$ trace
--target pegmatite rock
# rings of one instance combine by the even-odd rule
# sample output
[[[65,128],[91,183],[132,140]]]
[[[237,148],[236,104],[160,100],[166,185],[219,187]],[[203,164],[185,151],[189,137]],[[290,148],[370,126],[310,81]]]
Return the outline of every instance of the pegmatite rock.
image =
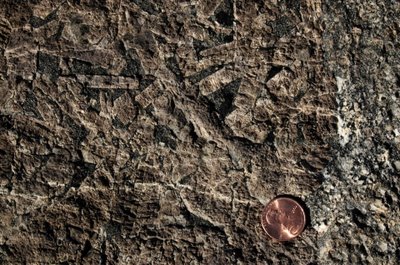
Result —
[[[342,5],[328,1],[253,1],[231,0],[205,1],[111,1],[56,1],[38,0],[21,2],[3,1],[0,10],[0,165],[1,186],[0,259],[4,264],[150,264],[277,264],[390,263],[396,260],[399,230],[396,224],[398,185],[394,180],[398,170],[398,74],[399,57],[396,51],[399,3],[386,1],[388,5],[353,3]],[[299,240],[285,244],[274,244],[262,231],[259,219],[264,203],[279,194],[291,194],[305,200],[310,212],[308,228]]]

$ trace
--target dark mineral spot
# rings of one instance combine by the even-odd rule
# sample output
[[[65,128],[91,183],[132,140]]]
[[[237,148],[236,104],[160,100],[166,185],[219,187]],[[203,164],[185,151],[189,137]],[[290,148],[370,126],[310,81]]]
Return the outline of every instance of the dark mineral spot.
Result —
[[[79,187],[84,180],[91,175],[92,175],[96,167],[96,165],[91,163],[81,162],[83,161],[79,161],[75,163],[76,167],[76,172],[73,176],[70,185],[71,187],[75,187],[75,188]]]
[[[282,37],[287,35],[291,32],[294,27],[288,17],[282,16],[283,17],[279,17],[272,25],[272,26],[277,37]]]
[[[176,58],[174,57],[168,57],[170,58],[166,58],[166,65],[169,70],[176,76],[179,81],[182,81],[183,79],[182,73],[179,67],[179,65]]]
[[[40,73],[44,74],[49,75],[52,81],[56,81],[59,75],[59,71],[60,57],[56,56],[42,52],[39,51],[37,55],[37,71]]]
[[[136,77],[142,76],[143,72],[142,65],[141,67],[140,61],[134,58],[129,58],[128,60],[127,58],[127,62],[126,66],[121,73],[121,76]]]
[[[74,140],[74,143],[78,145],[83,141],[85,140],[88,134],[88,132],[86,128],[82,125],[80,125],[76,122],[69,116],[68,115],[64,115],[64,121],[63,121],[68,128],[69,128],[70,132],[71,135]]]
[[[177,146],[176,139],[176,137],[174,133],[171,129],[164,125],[157,125],[155,128],[154,134],[155,138],[158,143],[162,142],[163,143],[167,146],[175,150]]]
[[[153,84],[156,79],[156,77],[152,75],[145,75],[141,80],[140,78],[139,85],[139,90],[141,91],[146,88],[152,84]]]
[[[236,94],[240,86],[241,80],[239,79],[231,82],[226,85],[225,86],[209,95],[208,98],[212,104],[213,105],[213,109],[221,115],[221,120],[223,120],[233,109],[232,104]]]
[[[37,28],[41,27],[56,19],[57,19],[57,10],[56,10],[52,12],[47,16],[43,19],[39,17],[33,16],[31,17],[30,22],[32,26],[32,27]]]
[[[102,67],[93,65],[92,63],[85,61],[84,61],[77,59],[72,59],[70,66],[71,75],[72,74],[92,75],[107,75],[107,70]]]
[[[233,1],[231,0],[224,0],[221,4],[217,9],[215,13],[215,18],[218,23],[226,27],[232,27],[233,25],[234,18],[233,11]]]
[[[156,6],[151,2],[153,1],[145,0],[130,0],[137,5],[144,11],[150,14],[154,15],[159,13],[159,11]]]
[[[12,128],[14,123],[12,118],[11,115],[5,115],[0,113],[0,132],[4,131],[9,130]]]
[[[42,119],[42,117],[40,113],[38,112],[37,107],[37,99],[35,95],[32,91],[30,91],[26,93],[26,97],[25,100],[22,105],[23,109],[28,113],[32,115],[38,119]]]

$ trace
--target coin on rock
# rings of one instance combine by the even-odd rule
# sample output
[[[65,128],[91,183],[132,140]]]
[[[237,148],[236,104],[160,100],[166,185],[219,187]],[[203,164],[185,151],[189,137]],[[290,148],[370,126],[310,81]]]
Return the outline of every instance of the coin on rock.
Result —
[[[287,241],[291,240],[301,234],[305,227],[306,221],[306,215],[304,210],[302,206],[295,200],[291,198],[287,197],[276,197],[268,203],[262,213],[262,221],[261,219],[262,226],[265,231],[270,237],[279,241]]]

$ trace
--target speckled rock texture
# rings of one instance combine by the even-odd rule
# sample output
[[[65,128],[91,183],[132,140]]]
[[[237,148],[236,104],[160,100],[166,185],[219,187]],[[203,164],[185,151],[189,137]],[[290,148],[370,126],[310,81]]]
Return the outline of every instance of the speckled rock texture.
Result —
[[[0,0],[0,264],[340,264],[398,264],[400,257],[400,105],[400,3],[395,0],[369,1],[221,0],[174,1],[170,0]],[[290,194],[304,201],[308,208],[309,223],[301,237],[289,243],[275,243],[266,236],[261,227],[260,214],[269,200],[280,194]]]

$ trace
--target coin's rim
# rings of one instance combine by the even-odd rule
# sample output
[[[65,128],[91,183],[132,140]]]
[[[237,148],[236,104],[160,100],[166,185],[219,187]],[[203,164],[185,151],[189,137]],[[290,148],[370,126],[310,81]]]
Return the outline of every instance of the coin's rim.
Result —
[[[269,201],[265,206],[262,212],[261,217],[261,224],[264,231],[271,239],[281,242],[290,241],[296,238],[301,235],[304,230],[306,225],[307,219],[304,207],[300,204],[297,200],[290,197],[282,196],[277,196]],[[274,237],[269,234],[264,224],[265,223],[264,218],[266,215],[266,209],[267,211],[269,205],[273,203],[275,201],[280,199],[289,200],[293,202],[297,205],[298,205],[301,210],[303,216],[302,221],[303,219],[303,223],[300,232],[295,236],[289,239],[281,240]]]

